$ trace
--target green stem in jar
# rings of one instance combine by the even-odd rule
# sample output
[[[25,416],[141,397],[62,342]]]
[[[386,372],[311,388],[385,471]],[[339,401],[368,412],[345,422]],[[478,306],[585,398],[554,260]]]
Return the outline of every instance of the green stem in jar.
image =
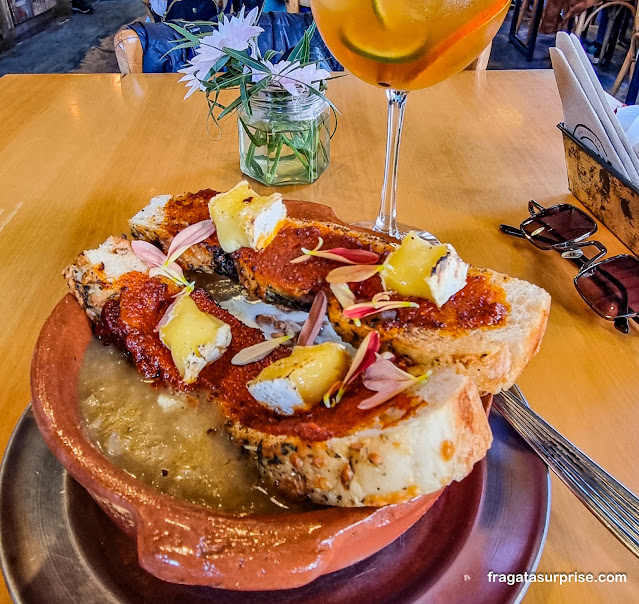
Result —
[[[297,158],[302,164],[307,172],[309,169],[309,165],[300,152],[296,147],[292,140],[287,138],[287,146],[292,150],[294,154]]]
[[[254,156],[256,148],[256,145],[252,140],[247,151],[246,158],[247,164],[251,164],[254,160]]]
[[[320,136],[319,134],[318,139],[319,146],[325,161],[328,163],[329,162],[329,158],[328,153],[324,144],[321,138],[321,134]]]
[[[258,137],[257,133],[262,131],[255,128],[254,132],[251,132],[250,127],[239,117],[239,121],[251,142],[251,143],[257,147],[263,146],[266,141],[266,136],[262,141],[262,137]]]
[[[279,163],[282,150],[284,142],[278,135],[277,137],[279,141],[273,162],[273,164],[268,174],[268,180],[271,181],[274,179],[277,168]]]

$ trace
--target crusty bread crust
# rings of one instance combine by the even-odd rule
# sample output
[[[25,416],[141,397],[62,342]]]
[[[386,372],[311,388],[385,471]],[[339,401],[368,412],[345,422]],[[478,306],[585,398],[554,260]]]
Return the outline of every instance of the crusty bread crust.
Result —
[[[299,497],[305,496],[317,503],[338,506],[379,506],[403,502],[423,494],[435,493],[451,482],[460,480],[469,474],[475,463],[484,457],[493,440],[487,418],[476,388],[470,379],[449,368],[436,370],[431,377],[419,390],[421,401],[416,412],[387,426],[357,430],[345,436],[317,442],[307,442],[296,436],[274,435],[236,423],[229,425],[231,437],[250,452],[263,476],[272,481],[286,496]]]
[[[128,273],[134,271],[148,274],[148,266],[134,255],[130,242],[124,237],[111,236],[97,248],[92,250],[87,250],[79,254],[75,262],[64,269],[63,274],[70,292],[75,298],[93,322],[99,320],[102,309],[107,300],[119,296],[121,287],[118,283],[119,278]]]

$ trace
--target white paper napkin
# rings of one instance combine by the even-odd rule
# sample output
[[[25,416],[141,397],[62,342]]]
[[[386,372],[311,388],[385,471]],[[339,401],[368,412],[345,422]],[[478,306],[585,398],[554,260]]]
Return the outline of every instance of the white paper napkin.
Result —
[[[562,102],[564,117],[564,123],[567,130],[586,147],[607,161],[626,178],[631,178],[626,165],[630,166],[635,179],[639,180],[631,160],[628,156],[625,163],[620,157],[618,148],[625,150],[621,142],[617,141],[617,147],[613,144],[607,131],[585,92],[563,51],[558,48],[550,48],[551,61]],[[609,129],[614,132],[614,127]]]
[[[578,37],[573,34],[569,36],[564,32],[559,32],[557,45],[564,51],[569,62],[573,66],[570,57],[564,48],[572,45],[577,57],[583,67],[588,80],[583,82],[583,75],[576,71],[577,76],[595,111],[600,118],[604,127],[609,134],[611,141],[617,150],[633,181],[639,182],[639,158],[634,150],[616,116],[614,110],[610,105],[609,99],[610,95],[605,92],[584,49]],[[631,160],[632,168],[628,165],[626,157]],[[591,99],[593,90],[597,97]],[[623,150],[618,145],[618,141],[622,144]]]

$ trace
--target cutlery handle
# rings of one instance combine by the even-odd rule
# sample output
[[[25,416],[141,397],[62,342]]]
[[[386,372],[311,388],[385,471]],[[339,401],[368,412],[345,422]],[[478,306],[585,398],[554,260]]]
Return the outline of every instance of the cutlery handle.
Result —
[[[537,414],[528,407],[521,391],[515,385],[511,390],[503,392],[495,396],[493,405],[577,497],[635,556],[639,557],[639,499],[631,492],[558,432]]]

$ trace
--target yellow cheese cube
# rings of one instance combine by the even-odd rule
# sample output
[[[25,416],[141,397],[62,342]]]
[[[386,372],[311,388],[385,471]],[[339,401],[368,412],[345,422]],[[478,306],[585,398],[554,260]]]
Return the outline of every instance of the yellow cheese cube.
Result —
[[[403,240],[400,246],[388,256],[380,273],[385,289],[406,296],[420,297],[430,300],[440,307],[452,296],[463,288],[466,284],[468,265],[462,261],[453,247],[449,244],[434,245],[421,238],[412,231]]]
[[[247,247],[257,250],[263,249],[270,243],[283,223],[286,217],[286,208],[283,203],[281,194],[275,193],[267,197],[259,196],[246,181],[242,181],[231,190],[213,197],[209,203],[209,210],[212,221],[215,225],[220,245],[225,252],[230,253],[242,247]]]
[[[335,382],[344,378],[351,363],[350,355],[342,344],[327,342],[318,345],[310,346],[297,346],[289,357],[277,361],[267,367],[253,380],[248,385],[248,389],[254,398],[277,413],[287,415],[308,410],[321,401],[324,395]]]
[[[206,365],[222,356],[232,341],[230,326],[215,317],[201,311],[189,295],[182,295],[170,311],[170,315],[167,322],[159,329],[159,335],[162,342],[171,352],[173,360],[185,383],[191,383],[196,380],[200,372]]]

